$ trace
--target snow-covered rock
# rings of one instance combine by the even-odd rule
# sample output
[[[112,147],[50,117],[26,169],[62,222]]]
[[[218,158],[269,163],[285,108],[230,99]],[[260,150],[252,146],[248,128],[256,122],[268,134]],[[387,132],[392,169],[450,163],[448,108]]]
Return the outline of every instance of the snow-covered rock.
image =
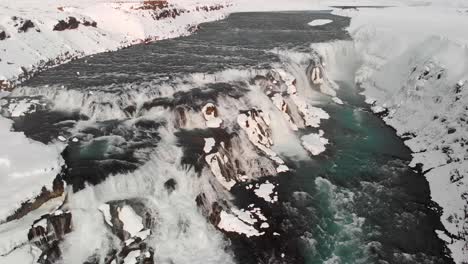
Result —
[[[306,100],[298,95],[294,94],[296,95],[291,95],[291,98],[296,105],[297,105],[298,109],[302,115],[303,118],[306,126],[315,127],[315,128],[319,127],[321,119],[329,119],[329,115],[322,109],[317,107],[311,106],[306,102]]]
[[[215,139],[213,138],[204,138],[205,142],[204,149],[203,149],[205,153],[210,153],[215,145],[216,143]]]
[[[218,225],[218,228],[228,232],[234,232],[240,234],[242,234],[248,237],[256,236],[260,236],[264,234],[264,232],[261,232],[256,229],[251,223],[241,220],[241,217],[234,215],[236,214],[231,214],[224,211],[222,211],[220,215],[220,219],[221,219]]]
[[[273,144],[273,142],[269,125],[271,121],[268,115],[262,111],[256,109],[252,109],[247,111],[242,112],[238,115],[237,122],[242,129],[246,132],[250,141],[257,147],[268,155],[273,156],[277,155],[270,148]]]
[[[328,139],[324,138],[323,136],[324,132],[320,129],[319,133],[312,133],[308,135],[306,135],[301,138],[304,148],[310,152],[314,156],[318,155],[326,150],[325,144],[326,146],[328,143]]]
[[[275,185],[274,184],[269,182],[270,181],[266,181],[266,182],[259,185],[259,187],[254,190],[254,193],[259,197],[270,203],[274,203],[278,201],[278,196],[277,192],[274,192]]]
[[[218,152],[215,153],[211,154],[210,154],[205,157],[205,160],[209,166],[211,170],[211,171],[215,177],[222,186],[228,190],[229,190],[236,184],[236,180],[234,179],[229,178],[230,173],[229,172],[226,168],[225,166],[227,162],[226,161],[222,155]]]
[[[202,110],[203,115],[206,121],[206,126],[212,128],[217,128],[221,127],[222,123],[223,122],[221,118],[218,117],[218,111],[215,105],[211,103],[209,103],[205,105]]]

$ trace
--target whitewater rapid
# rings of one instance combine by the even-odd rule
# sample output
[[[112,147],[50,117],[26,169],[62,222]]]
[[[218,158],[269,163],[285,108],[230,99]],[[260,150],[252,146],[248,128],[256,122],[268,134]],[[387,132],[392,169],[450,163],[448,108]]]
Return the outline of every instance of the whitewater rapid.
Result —
[[[428,260],[438,263],[446,261],[443,243],[432,234],[420,235],[438,224],[428,207],[427,184],[409,170],[407,152],[393,132],[385,128],[363,103],[354,88],[343,85],[338,81],[352,82],[356,60],[352,43],[344,29],[350,20],[323,12],[283,12],[279,13],[232,14],[227,20],[201,25],[201,30],[192,36],[134,47],[114,53],[101,54],[68,63],[40,74],[12,92],[3,102],[4,115],[13,120],[13,128],[48,147],[62,146],[63,172],[59,179],[65,181],[64,204],[57,210],[72,214],[73,230],[60,240],[62,263],[101,263],[107,261],[134,261],[149,257],[156,263],[338,263],[342,262],[365,263],[373,261],[407,261],[411,263]],[[397,236],[385,237],[392,230],[391,221],[399,221],[398,233],[408,225],[414,229],[416,247]],[[30,245],[24,235],[13,238],[13,232],[6,229],[8,243],[1,255],[17,247],[21,250]],[[414,194],[399,183],[404,176],[421,185],[421,193]],[[31,219],[17,220],[15,231],[27,233]],[[332,19],[332,23],[312,27],[307,24],[316,19]],[[377,221],[381,213],[386,213],[389,221]],[[398,146],[389,153],[380,150],[392,145]],[[381,133],[388,136],[389,146],[384,138],[373,138]],[[17,251],[20,256],[31,257],[27,252]],[[22,111],[11,112],[20,103]]]

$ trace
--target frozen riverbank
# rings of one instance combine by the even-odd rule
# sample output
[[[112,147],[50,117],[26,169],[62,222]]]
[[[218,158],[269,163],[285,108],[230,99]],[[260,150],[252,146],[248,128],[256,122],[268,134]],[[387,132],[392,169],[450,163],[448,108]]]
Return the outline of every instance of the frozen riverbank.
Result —
[[[345,42],[321,45],[319,49],[327,62],[331,75],[341,77],[352,74],[363,90],[367,102],[373,105],[372,110],[382,116],[385,122],[396,129],[399,136],[406,140],[405,144],[414,152],[412,166],[424,171],[431,188],[431,198],[443,208],[441,219],[446,229],[437,231],[438,235],[447,242],[457,263],[463,263],[468,254],[467,240],[468,236],[467,200],[468,180],[467,124],[468,119],[466,106],[468,91],[465,83],[468,78],[468,67],[466,63],[468,59],[467,40],[464,30],[468,25],[468,17],[463,8],[426,7],[344,10],[335,11],[335,13],[352,17],[351,24],[348,29],[353,39],[353,43]]]

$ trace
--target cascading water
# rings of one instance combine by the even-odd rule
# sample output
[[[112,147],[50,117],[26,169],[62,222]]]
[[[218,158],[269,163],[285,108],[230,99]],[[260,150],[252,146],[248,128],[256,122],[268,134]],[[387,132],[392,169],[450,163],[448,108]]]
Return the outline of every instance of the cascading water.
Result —
[[[27,82],[5,99],[4,109],[9,109],[20,100],[29,100],[25,111],[15,116],[5,110],[14,121],[14,128],[34,139],[46,143],[62,141],[65,147],[62,155],[66,165],[60,178],[68,184],[66,201],[60,210],[72,213],[73,230],[60,239],[58,263],[136,263],[150,260],[159,263],[418,263],[422,261],[446,263],[443,243],[430,233],[438,223],[429,206],[427,184],[407,167],[408,153],[394,133],[369,112],[354,88],[349,86],[357,61],[344,28],[349,22],[346,18],[318,12],[286,12],[281,13],[233,14],[226,20],[202,25],[200,31],[195,35],[78,60],[43,73]],[[330,18],[335,22],[316,28],[307,24],[317,18]],[[401,238],[406,226],[412,227],[407,232],[415,236],[411,243]],[[421,192],[415,192],[410,188],[420,183]],[[313,42],[335,42],[308,46]],[[44,251],[42,256],[53,256]]]

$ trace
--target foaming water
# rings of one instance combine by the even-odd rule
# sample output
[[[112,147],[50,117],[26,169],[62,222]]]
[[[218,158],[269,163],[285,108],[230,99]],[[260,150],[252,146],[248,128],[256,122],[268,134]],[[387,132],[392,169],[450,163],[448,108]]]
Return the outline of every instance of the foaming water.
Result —
[[[345,30],[350,20],[321,12],[236,13],[223,21],[201,25],[199,33],[187,37],[134,47],[114,53],[101,54],[66,64],[42,73],[14,91],[9,98],[40,97],[43,103],[37,115],[46,116],[54,128],[25,116],[13,118],[19,130],[28,127],[28,137],[42,139],[45,143],[57,142],[58,135],[64,137],[67,147],[62,154],[67,164],[65,181],[69,184],[68,205],[73,215],[74,231],[67,236],[62,246],[64,263],[82,263],[92,256],[102,262],[109,251],[122,243],[106,226],[98,209],[105,202],[139,199],[155,218],[155,224],[147,244],[155,249],[155,263],[424,263],[447,263],[443,244],[432,231],[439,224],[434,212],[430,210],[428,187],[422,176],[408,169],[409,152],[395,134],[367,109],[352,83],[357,61]],[[300,109],[289,109],[288,115],[299,121],[296,131],[266,91],[261,82],[270,84],[267,76],[273,72],[294,79],[298,96],[308,105],[325,109],[330,117],[317,123],[317,127],[307,127]],[[223,232],[208,221],[216,222],[207,212],[214,211],[217,206],[228,212],[255,207],[263,214],[269,227],[262,229],[264,235],[251,237],[231,232]],[[262,113],[268,121],[273,143],[271,149],[257,147],[239,124],[239,114],[254,109],[251,113]],[[231,171],[231,177],[248,179],[239,182],[229,191],[213,175],[213,168],[207,165],[205,147],[207,137],[214,139],[222,161],[241,170]],[[310,155],[302,146],[301,135],[322,132],[329,142],[326,151],[317,156]],[[278,203],[271,203],[255,194],[252,189],[266,183],[271,185],[278,198]],[[209,103],[216,107],[217,118],[221,120],[221,127],[208,127],[202,109]],[[323,85],[312,84],[310,76],[314,67],[325,69]],[[322,27],[311,27],[306,24],[319,18],[331,18],[335,21]],[[288,91],[279,91],[288,103],[294,104]],[[344,106],[331,103],[335,94],[344,101]],[[278,159],[288,168],[278,172]],[[170,181],[175,185],[173,192],[164,186]]]
[[[224,250],[228,243],[217,230],[207,222],[205,217],[201,215],[197,208],[195,200],[197,195],[202,192],[216,196],[217,194],[210,185],[208,177],[204,176],[200,177],[192,170],[183,167],[180,161],[182,154],[181,148],[176,148],[175,139],[169,135],[164,135],[165,141],[160,144],[147,163],[132,173],[116,175],[97,185],[88,187],[79,192],[69,195],[69,206],[77,226],[76,231],[66,238],[64,249],[64,263],[82,263],[90,256],[97,253],[101,254],[101,258],[105,257],[109,233],[106,233],[102,215],[97,208],[104,203],[115,200],[133,199],[137,198],[142,199],[157,217],[154,229],[154,238],[147,244],[156,248],[155,261],[159,263],[234,263],[233,257],[229,252]],[[177,188],[169,194],[163,184],[170,179],[177,181]],[[113,239],[114,243],[118,244],[118,240]]]

